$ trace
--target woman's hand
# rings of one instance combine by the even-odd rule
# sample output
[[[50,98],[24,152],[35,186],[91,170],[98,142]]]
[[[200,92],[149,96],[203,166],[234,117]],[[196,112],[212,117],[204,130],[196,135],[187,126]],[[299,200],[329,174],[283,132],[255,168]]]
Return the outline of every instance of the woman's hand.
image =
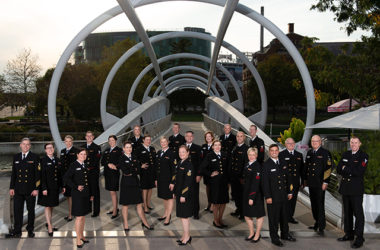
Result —
[[[169,187],[170,191],[173,191],[174,189],[174,184],[170,184]]]
[[[186,201],[185,197],[180,197],[180,203],[185,203]]]
[[[42,194],[45,196],[47,196],[48,192],[47,190],[43,190]]]
[[[82,191],[84,188],[84,186],[82,185],[78,185],[78,189],[77,187],[78,191]]]
[[[90,201],[93,201],[94,200],[94,196],[91,196],[90,199]]]
[[[253,200],[251,199],[249,199],[249,202],[248,202],[251,207],[253,204]]]
[[[213,177],[219,175],[219,172],[218,171],[214,171],[211,173],[211,177]]]

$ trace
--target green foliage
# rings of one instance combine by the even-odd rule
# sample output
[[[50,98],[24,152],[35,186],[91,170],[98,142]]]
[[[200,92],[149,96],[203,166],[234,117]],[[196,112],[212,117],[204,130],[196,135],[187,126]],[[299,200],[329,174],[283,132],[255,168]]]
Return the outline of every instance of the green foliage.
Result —
[[[364,180],[365,189],[365,193],[370,194],[380,194],[380,132],[370,132],[361,138],[362,144],[362,150],[366,152],[369,156],[368,164],[367,167]]]
[[[301,120],[296,118],[292,118],[289,129],[285,130],[284,129],[284,133],[280,133],[280,138],[278,138],[278,141],[284,145],[285,145],[285,140],[290,137],[294,139],[295,142],[297,142],[301,140],[304,132],[305,126],[304,122]]]

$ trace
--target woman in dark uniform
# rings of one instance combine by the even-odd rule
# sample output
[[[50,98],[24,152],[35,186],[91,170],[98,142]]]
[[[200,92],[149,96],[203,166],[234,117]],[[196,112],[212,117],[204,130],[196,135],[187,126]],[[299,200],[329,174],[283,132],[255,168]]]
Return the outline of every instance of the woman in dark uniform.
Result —
[[[173,211],[173,194],[175,174],[176,157],[172,150],[168,146],[169,143],[167,137],[161,137],[160,140],[161,150],[157,151],[156,164],[156,179],[157,193],[158,197],[164,200],[164,215],[157,220],[164,220],[164,225],[168,225],[170,224],[172,209]]]
[[[62,170],[61,176],[64,176],[65,174],[68,170],[73,162],[75,162],[77,158],[76,154],[78,150],[78,149],[73,146],[73,137],[70,135],[66,135],[64,139],[64,141],[66,148],[61,150],[60,158],[61,166],[61,172]],[[64,217],[64,218],[67,222],[72,221],[72,203],[71,192],[71,188],[64,183],[65,191],[63,196],[67,197],[69,213],[68,216]]]
[[[151,202],[152,189],[155,187],[155,178],[154,180],[155,172],[154,166],[156,158],[156,153],[155,148],[151,146],[151,136],[147,134],[144,136],[143,143],[136,149],[138,150],[133,149],[138,160],[141,164],[140,179],[140,183],[142,191],[144,206],[144,212],[149,214],[152,209],[150,202]]]
[[[77,247],[82,248],[84,244],[89,242],[84,237],[85,214],[86,215],[91,212],[91,200],[93,200],[93,196],[91,196],[88,179],[88,170],[85,161],[87,157],[87,153],[86,149],[82,148],[78,150],[77,156],[77,160],[71,164],[69,169],[64,176],[64,180],[67,184],[72,190],[72,198],[73,202],[72,211],[72,215],[76,216],[75,223],[75,229],[77,237]]]
[[[187,245],[189,242],[191,245],[190,226],[190,222],[189,217],[193,216],[193,207],[194,203],[193,198],[193,167],[190,160],[188,159],[189,155],[189,149],[186,145],[179,146],[179,155],[180,159],[181,159],[176,168],[175,186],[176,206],[176,214],[181,220],[184,232],[181,238],[178,242],[179,245]]]
[[[208,131],[204,134],[205,144],[202,145],[202,161],[212,150],[212,143],[214,139],[214,135],[213,132],[209,131]],[[207,176],[204,176],[204,183],[206,186],[206,191],[208,203],[207,208],[206,206],[205,211],[209,211],[212,212],[211,204],[210,199],[210,190],[209,179],[211,179]]]
[[[128,222],[128,205],[137,205],[137,212],[142,222],[142,227],[153,231],[153,227],[149,225],[147,221],[144,213],[142,207],[143,200],[138,175],[139,167],[140,169],[139,163],[135,156],[132,155],[132,143],[128,141],[123,143],[123,150],[124,152],[121,156],[119,160],[118,167],[121,171],[122,175],[120,187],[120,205],[122,205],[122,212],[124,224],[124,230],[125,232],[129,231]]]
[[[227,177],[228,161],[226,154],[223,152],[221,152],[221,143],[219,140],[215,140],[212,145],[213,151],[208,154],[202,162],[201,167],[203,174],[210,177],[210,200],[213,206],[213,210],[214,218],[213,225],[219,228],[223,228],[228,227],[223,224],[222,219],[226,204],[229,202],[228,189],[228,181]]]
[[[117,137],[114,135],[110,135],[108,138],[108,142],[110,147],[105,150],[100,164],[104,167],[105,185],[106,190],[110,191],[111,198],[113,207],[112,211],[107,212],[107,214],[112,214],[111,219],[113,219],[117,217],[119,213],[117,196],[117,192],[119,188],[120,171],[117,167],[120,157],[122,153],[122,149],[117,146]]]
[[[134,150],[135,150],[140,147],[140,146],[143,142],[143,138],[144,139],[141,135],[141,127],[139,125],[135,125],[133,129],[133,136],[132,136],[127,140],[130,141],[132,143],[133,149]]]
[[[45,207],[45,216],[47,224],[48,233],[51,238],[53,235],[53,231],[58,230],[52,226],[52,217],[53,207],[59,206],[59,193],[62,186],[61,165],[58,158],[54,156],[54,143],[46,143],[44,147],[46,154],[40,161],[41,167],[41,180],[39,193],[38,200],[38,204]]]
[[[249,161],[246,165],[244,169],[244,180],[243,203],[243,214],[249,228],[250,233],[246,240],[251,240],[255,243],[259,241],[261,237],[260,233],[263,223],[265,214],[264,203],[264,199],[262,193],[261,183],[262,167],[260,163],[257,160],[258,153],[257,148],[249,148],[247,152]],[[253,216],[256,218],[256,233],[254,230]]]

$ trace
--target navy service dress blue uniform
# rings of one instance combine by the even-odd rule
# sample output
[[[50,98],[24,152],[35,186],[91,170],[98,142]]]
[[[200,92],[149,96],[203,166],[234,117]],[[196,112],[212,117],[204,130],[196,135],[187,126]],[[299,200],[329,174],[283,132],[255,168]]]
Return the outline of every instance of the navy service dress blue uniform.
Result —
[[[199,212],[200,208],[199,199],[199,187],[200,189],[199,183],[196,182],[196,177],[198,176],[202,176],[200,167],[202,154],[202,149],[199,145],[192,143],[189,148],[189,159],[191,162],[193,168],[192,172],[193,180],[192,188],[193,200],[194,205],[193,206],[193,214],[195,218],[199,218]]]
[[[219,157],[213,150],[205,157],[201,165],[201,169],[202,173],[210,178],[210,202],[213,204],[225,204],[229,202],[228,187],[228,161],[227,156],[225,152],[221,152]],[[218,170],[218,175],[211,177],[211,173]]]
[[[77,155],[78,149],[74,146],[69,149],[68,151],[66,148],[62,149],[60,153],[61,171],[61,175],[64,176],[70,167],[72,163],[76,161],[77,159]],[[66,185],[64,181],[65,192],[64,195],[66,197],[71,197],[71,188],[67,185]]]
[[[92,196],[91,191],[89,184],[88,171],[87,165],[85,163],[81,164],[77,161],[76,161],[71,164],[69,169],[66,173],[64,177],[65,182],[72,190],[72,216],[84,216],[91,212],[91,206],[90,197]],[[85,188],[80,192],[77,187],[81,185]]]
[[[268,217],[269,223],[270,235],[272,242],[279,241],[278,230],[278,224],[280,224],[281,234],[281,238],[286,239],[290,237],[289,232],[288,220],[289,216],[288,194],[292,194],[293,187],[288,169],[286,163],[279,159],[277,163],[271,158],[268,158],[265,162],[263,166],[263,190],[265,199],[272,198],[272,204],[267,204]]]
[[[323,232],[325,228],[326,224],[325,213],[325,191],[322,190],[322,183],[330,183],[330,178],[332,167],[332,160],[330,152],[324,148],[320,147],[317,151],[310,149],[307,154],[305,164],[305,180],[309,188],[311,205],[312,209],[312,214],[315,221],[314,230],[318,229]]]
[[[180,159],[178,154],[178,150],[180,146],[185,144],[186,141],[185,140],[184,136],[180,134],[175,135],[177,136],[171,135],[169,138],[169,147],[173,152],[174,153],[177,160],[178,161]]]
[[[41,170],[41,181],[38,198],[38,204],[42,206],[49,207],[55,207],[59,205],[59,195],[62,188],[63,184],[61,173],[61,165],[59,159],[56,157],[51,158],[46,155],[41,158],[40,162]],[[47,189],[47,193],[46,197],[42,192]]]
[[[235,202],[236,211],[233,215],[240,216],[241,219],[243,216],[242,208],[243,204],[243,183],[242,185],[243,177],[244,167],[248,159],[247,153],[248,147],[244,142],[242,145],[236,145],[232,151],[230,161],[229,171],[229,175],[231,186],[231,192]]]
[[[212,151],[212,146],[207,144],[203,144],[201,148],[202,150],[202,158],[201,156],[202,162],[206,156]],[[209,177],[207,176],[203,176],[203,181],[205,185],[209,185]]]
[[[144,138],[145,137],[141,136],[138,138],[137,138],[134,136],[131,137],[127,140],[130,141],[132,145],[133,151],[134,151],[138,148],[139,148],[142,143],[143,143]]]
[[[295,150],[292,151],[294,152],[290,152],[286,149],[279,153],[279,158],[281,158],[287,165],[290,176],[291,175],[293,187],[293,197],[289,202],[289,219],[290,219],[294,220],[293,216],[294,216],[297,199],[300,186],[300,185],[304,183],[304,179],[303,175],[304,171],[304,164],[303,157],[302,153],[299,152]]]
[[[250,142],[249,147],[256,148],[257,148],[258,152],[258,155],[257,160],[258,160],[260,164],[262,164],[264,163],[265,149],[265,145],[263,140],[256,135],[257,136],[253,139],[250,139]]]
[[[156,151],[154,147],[150,146],[147,149],[142,143],[137,149],[133,151],[136,156],[137,156],[137,160],[142,164],[148,164],[148,167],[145,169],[141,168],[140,173],[140,185],[141,189],[151,189],[155,187],[155,167],[156,155]]]
[[[30,194],[35,190],[39,190],[40,180],[40,172],[39,157],[35,154],[29,151],[25,158],[22,153],[14,154],[10,185],[10,189],[14,189],[15,192],[14,197],[14,228],[13,235],[21,234],[22,224],[23,226],[24,202],[26,202],[28,213],[28,223],[26,228],[28,232],[34,232],[35,208],[35,202],[36,198]]]
[[[181,162],[179,162],[176,167],[176,173],[174,182],[175,186],[174,190],[176,198],[176,216],[180,218],[187,218],[193,216],[194,210],[193,208],[194,204],[193,197],[194,197],[193,193],[194,175],[193,177],[194,172],[192,164],[189,158]],[[185,202],[181,204],[180,200],[181,196],[185,198]]]
[[[124,205],[133,205],[143,203],[142,195],[138,173],[140,168],[140,164],[134,154],[129,157],[123,153],[119,160],[118,167],[121,171],[122,175],[120,186],[120,195],[119,204]]]
[[[230,156],[233,149],[237,142],[236,141],[236,136],[231,133],[228,136],[224,134],[220,136],[219,140],[220,140],[222,148],[221,151],[227,152],[226,153],[228,158]]]
[[[363,202],[364,184],[364,176],[368,163],[368,155],[360,149],[354,154],[350,151],[344,152],[340,161],[337,167],[337,173],[341,175],[342,177],[340,184],[339,191],[342,194],[344,211],[344,230],[345,234],[349,239],[353,240],[355,234],[357,242],[362,244],[364,241],[363,235],[364,227],[364,216],[362,202]],[[353,216],[355,216],[355,227],[353,227]]]
[[[169,147],[164,153],[161,149],[157,152],[156,163],[156,170],[157,190],[157,194],[159,198],[164,199],[173,199],[173,192],[169,188],[169,184],[173,184],[175,176],[175,167],[177,163],[176,157],[173,151]]]
[[[243,215],[247,217],[254,218],[252,217],[259,218],[265,216],[264,199],[262,188],[262,176],[263,170],[261,165],[257,160],[251,164],[247,163],[244,168],[244,182],[243,201],[243,205],[242,207],[243,211]],[[249,205],[249,199],[253,199],[253,205]]]
[[[81,146],[87,149],[87,157],[85,163],[87,164],[88,168],[89,186],[90,184],[91,192],[92,196],[94,197],[92,202],[93,206],[93,216],[95,216],[99,215],[100,211],[100,193],[99,184],[100,170],[101,148],[97,144],[93,143],[90,145],[85,144]]]
[[[104,168],[105,184],[105,189],[109,191],[117,191],[119,190],[120,172],[118,169],[114,170],[108,167],[108,164],[111,163],[115,165],[116,167],[119,162],[120,156],[123,154],[122,149],[117,146],[116,145],[113,149],[109,148],[107,148],[104,152],[101,162],[101,164]]]

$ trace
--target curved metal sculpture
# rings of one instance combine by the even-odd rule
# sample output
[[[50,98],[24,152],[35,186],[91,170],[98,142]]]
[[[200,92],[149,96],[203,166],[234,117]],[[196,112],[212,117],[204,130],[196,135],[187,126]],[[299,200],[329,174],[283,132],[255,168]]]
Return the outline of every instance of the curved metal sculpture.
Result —
[[[123,12],[119,5],[102,14],[91,22],[80,31],[69,44],[64,51],[58,62],[53,74],[49,90],[48,103],[48,111],[49,123],[52,135],[59,151],[64,147],[59,131],[57,123],[56,110],[56,100],[59,81],[65,66],[70,57],[78,45],[95,29],[105,22]],[[242,4],[237,4],[235,10],[262,25],[278,39],[289,52],[296,64],[300,72],[305,88],[307,100],[307,112],[306,127],[310,126],[314,123],[315,115],[315,106],[314,91],[310,75],[304,62],[301,56],[296,48],[286,35],[276,26],[269,20],[253,10]],[[177,0],[137,0],[132,2],[134,8],[161,2],[175,1]],[[190,0],[188,1],[208,3],[219,6],[225,6],[226,0]],[[307,143],[311,135],[311,129],[306,129],[302,141],[303,145]],[[109,119],[113,119],[111,115]]]
[[[204,91],[201,91],[205,93],[206,93],[207,89],[207,82],[205,83],[201,81],[190,78],[182,78],[172,82],[167,85],[166,84],[167,94],[172,93],[175,88],[181,89],[186,88],[197,88]],[[154,94],[154,98],[158,96],[165,96],[166,94],[166,93],[158,93],[159,90],[157,89]],[[209,96],[217,96],[215,97],[221,98],[219,96],[215,94],[213,89],[211,89],[209,94],[211,95]]]

